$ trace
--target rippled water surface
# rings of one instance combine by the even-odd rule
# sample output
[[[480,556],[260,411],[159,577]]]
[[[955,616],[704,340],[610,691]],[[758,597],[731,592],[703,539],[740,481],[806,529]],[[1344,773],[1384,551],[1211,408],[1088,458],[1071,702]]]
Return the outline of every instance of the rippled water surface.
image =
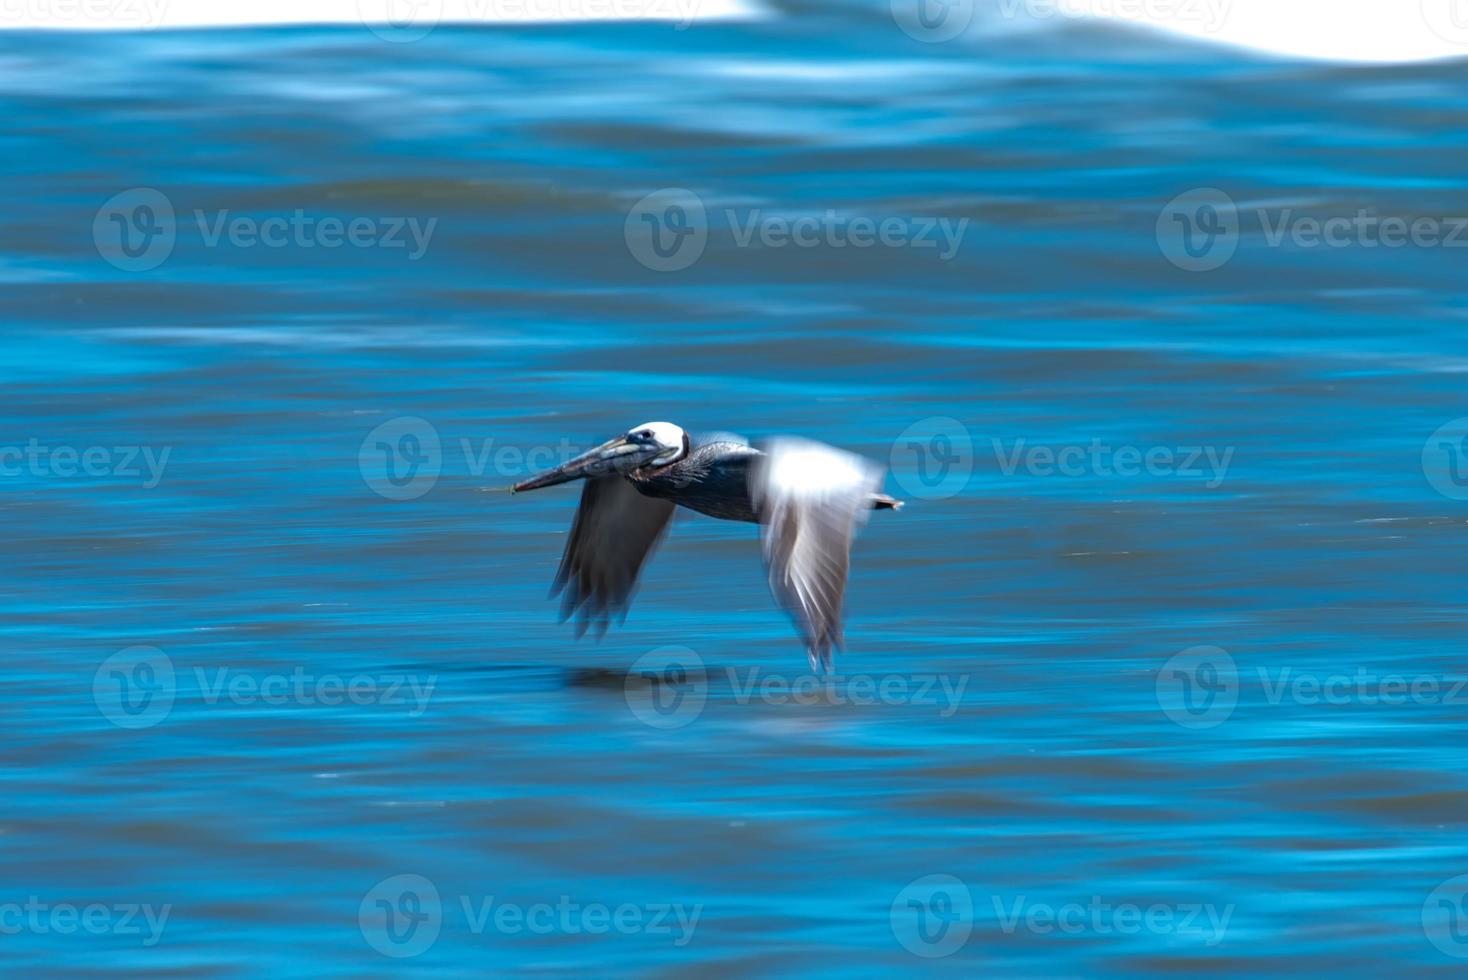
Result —
[[[919,43],[874,9],[779,5],[734,22],[438,30],[411,44],[348,28],[0,38],[0,299],[5,317],[1,504],[12,567],[0,603],[7,660],[0,830],[0,958],[16,974],[375,975],[406,971],[848,976],[928,972],[1011,977],[1292,974],[1454,976],[1468,951],[1453,915],[1468,867],[1462,572],[1468,510],[1438,428],[1465,413],[1464,253],[1456,248],[1271,245],[1267,223],[1297,217],[1468,215],[1465,67],[1343,67],[1282,63],[1067,22]],[[628,620],[599,643],[575,638],[545,596],[577,500],[574,488],[497,494],[541,460],[653,418],[750,437],[796,432],[884,461],[902,512],[876,514],[854,550],[843,677],[820,695],[788,697],[805,657],[766,588],[754,528],[688,516],[649,565]],[[1236,254],[1213,271],[1187,271],[1166,203],[1200,187],[1227,193],[1242,215]],[[740,239],[752,222],[807,217],[850,234],[853,219],[962,230],[955,247]],[[702,206],[702,254],[681,270],[648,268],[645,194]],[[648,687],[628,668],[668,644],[688,648],[707,672]],[[313,229],[272,245],[226,229],[298,216]],[[362,220],[367,244],[323,245],[325,219]],[[120,253],[117,235],[171,229],[159,252]],[[21,906],[104,907],[95,929]],[[169,910],[159,929],[118,921],[128,905]],[[1124,448],[1153,462],[1115,467]]]

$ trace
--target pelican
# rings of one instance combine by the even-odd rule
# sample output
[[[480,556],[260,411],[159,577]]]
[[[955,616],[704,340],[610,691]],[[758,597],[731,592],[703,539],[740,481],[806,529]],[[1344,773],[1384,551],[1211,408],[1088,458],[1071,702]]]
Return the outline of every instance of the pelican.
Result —
[[[623,619],[641,567],[662,538],[677,505],[720,519],[759,524],[770,586],[776,600],[791,614],[803,639],[813,672],[831,670],[833,651],[842,649],[842,608],[852,540],[871,509],[900,509],[902,502],[880,492],[884,471],[872,461],[820,443],[789,437],[772,440],[763,450],[722,438],[694,447],[686,431],[670,422],[652,422],[638,426],[562,464],[512,486],[511,494],[585,479],[579,506],[550,594],[562,594],[561,621],[576,614],[578,638],[592,625],[604,634],[612,615]]]

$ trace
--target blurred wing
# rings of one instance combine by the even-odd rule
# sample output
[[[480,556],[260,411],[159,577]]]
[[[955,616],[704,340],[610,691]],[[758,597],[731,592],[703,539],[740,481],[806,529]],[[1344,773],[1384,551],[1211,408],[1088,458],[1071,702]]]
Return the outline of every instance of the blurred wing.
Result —
[[[550,594],[562,593],[561,620],[577,613],[577,637],[583,635],[590,624],[603,634],[613,614],[624,616],[643,563],[664,534],[675,506],[672,502],[644,496],[621,476],[586,479],[578,511]]]
[[[831,650],[842,646],[841,615],[852,541],[871,506],[871,495],[880,488],[884,472],[876,463],[820,443],[782,438],[766,447],[767,455],[752,467],[750,491],[762,528],[763,547],[771,588],[778,602],[793,615],[805,639],[813,668],[830,664]]]

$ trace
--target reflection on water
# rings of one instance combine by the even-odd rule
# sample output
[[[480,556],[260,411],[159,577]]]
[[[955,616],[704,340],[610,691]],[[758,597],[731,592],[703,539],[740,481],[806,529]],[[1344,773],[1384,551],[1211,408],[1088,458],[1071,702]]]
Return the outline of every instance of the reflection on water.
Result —
[[[0,600],[9,657],[1,902],[47,904],[4,941],[22,971],[230,974],[310,963],[346,976],[409,968],[752,974],[986,971],[1010,977],[1267,970],[1448,975],[1459,965],[1468,786],[1460,774],[1463,509],[1463,256],[1449,244],[1308,243],[1309,220],[1466,216],[1463,66],[1347,68],[1265,62],[1073,22],[925,44],[897,30],[887,9],[785,5],[751,22],[439,30],[409,45],[346,29],[0,38],[1,290],[6,308],[4,504],[14,566]],[[807,434],[890,463],[905,510],[874,519],[854,552],[844,678],[818,686],[764,582],[752,528],[688,517],[649,566],[629,620],[599,644],[574,640],[545,596],[574,506],[575,491],[485,492],[647,418],[701,431]],[[93,906],[91,927],[53,908]]]

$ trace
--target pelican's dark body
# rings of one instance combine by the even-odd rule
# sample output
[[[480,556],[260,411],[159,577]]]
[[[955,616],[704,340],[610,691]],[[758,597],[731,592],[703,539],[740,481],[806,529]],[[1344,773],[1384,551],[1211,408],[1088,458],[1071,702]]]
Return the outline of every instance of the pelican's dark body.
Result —
[[[643,496],[664,499],[715,518],[753,523],[760,523],[751,495],[750,467],[766,454],[743,443],[713,442],[691,450],[684,458],[667,466],[650,470],[635,470],[626,475],[628,480]],[[896,509],[900,503],[886,494],[872,494],[872,509]]]
[[[683,459],[670,465],[649,471],[638,470],[628,474],[628,479],[639,492],[646,496],[663,499],[719,519],[758,523],[750,491],[749,472],[750,464],[764,454],[748,446],[726,442],[713,442],[694,449]]]

